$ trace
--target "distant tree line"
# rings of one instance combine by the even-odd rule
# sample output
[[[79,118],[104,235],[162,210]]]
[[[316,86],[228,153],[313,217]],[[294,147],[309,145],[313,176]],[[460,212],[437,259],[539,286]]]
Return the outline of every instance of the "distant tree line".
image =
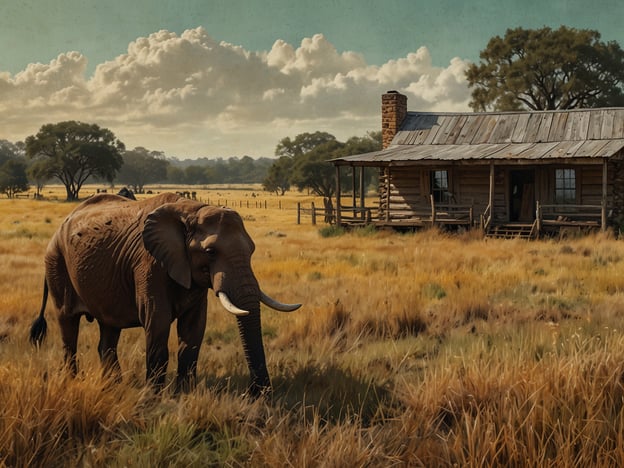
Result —
[[[212,159],[204,158],[189,160],[170,159],[170,165],[167,172],[167,179],[170,183],[183,184],[239,184],[262,183],[275,159],[266,157],[255,159],[249,156],[242,157],[231,157],[227,159],[222,158]]]
[[[43,125],[38,133],[29,137],[23,142],[13,143],[0,139],[0,192],[12,198],[34,186],[37,190],[35,196],[40,197],[45,184],[52,180],[60,181],[66,187],[66,200],[79,200],[79,193],[84,183],[93,182],[127,186],[136,193],[144,193],[146,185],[164,183],[183,185],[262,183],[266,190],[282,194],[292,186],[331,198],[335,190],[334,169],[328,160],[336,157],[375,150],[380,147],[381,132],[370,133],[364,137],[353,137],[341,143],[333,135],[323,132],[300,134],[292,140],[288,137],[281,140],[276,149],[276,158],[252,158],[248,156],[228,158],[181,160],[167,156],[162,152],[139,147],[130,150],[109,130],[98,125],[72,121]],[[373,177],[367,179],[367,183],[375,181]]]

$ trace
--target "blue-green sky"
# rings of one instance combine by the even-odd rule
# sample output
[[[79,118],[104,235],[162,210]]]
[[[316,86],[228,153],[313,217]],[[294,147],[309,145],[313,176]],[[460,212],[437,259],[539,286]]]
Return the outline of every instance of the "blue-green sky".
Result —
[[[555,27],[562,25],[600,30],[604,40],[615,40],[624,45],[624,3],[620,0],[383,0],[225,0],[1,0],[0,41],[3,45],[0,57],[0,70],[16,73],[32,62],[47,62],[62,52],[77,50],[88,57],[91,66],[125,52],[130,41],[162,29],[180,33],[187,29],[203,26],[214,38],[243,46],[250,50],[268,50],[277,38],[295,45],[305,38],[321,32],[341,51],[352,50],[363,54],[369,63],[380,65],[390,59],[401,57],[421,46],[426,46],[434,58],[434,64],[443,65],[456,56],[474,61],[491,36],[503,34],[510,27],[538,28],[545,25]]]
[[[0,139],[18,140],[34,132],[48,119],[95,119],[108,126],[130,146],[144,146],[184,156],[270,155],[279,139],[302,131],[329,130],[341,138],[364,133],[377,127],[380,93],[395,87],[408,94],[410,108],[453,110],[466,106],[467,91],[459,73],[466,63],[476,61],[489,38],[517,26],[529,28],[569,26],[599,30],[603,40],[624,43],[624,0],[520,0],[419,0],[263,0],[0,0],[0,100]],[[23,108],[24,115],[1,117]],[[190,30],[197,32],[184,40],[183,35]],[[154,33],[167,30],[169,36]],[[14,104],[6,103],[9,93]]]

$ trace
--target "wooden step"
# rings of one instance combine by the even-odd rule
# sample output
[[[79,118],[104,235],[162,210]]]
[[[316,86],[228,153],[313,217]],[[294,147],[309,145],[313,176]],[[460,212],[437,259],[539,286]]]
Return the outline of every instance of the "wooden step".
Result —
[[[486,237],[495,238],[512,239],[516,238],[527,239],[532,239],[532,224],[505,224],[503,225],[492,226],[488,232]]]

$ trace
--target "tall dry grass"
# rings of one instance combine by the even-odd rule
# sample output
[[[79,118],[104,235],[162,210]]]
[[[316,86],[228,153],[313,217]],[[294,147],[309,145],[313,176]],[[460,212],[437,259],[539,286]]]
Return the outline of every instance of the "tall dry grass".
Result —
[[[308,222],[296,226],[295,202],[311,198],[292,193],[281,199],[249,189],[200,190],[200,198],[226,197],[241,213],[257,246],[252,263],[264,290],[280,300],[305,303],[294,315],[263,310],[264,337],[275,393],[270,400],[250,401],[243,396],[248,376],[234,321],[209,294],[209,320],[199,363],[200,385],[190,395],[154,394],[144,387],[144,346],[142,330],[124,330],[119,348],[124,377],[120,384],[102,378],[96,353],[97,325],[83,322],[79,345],[80,376],[72,380],[62,371],[59,331],[52,319],[47,343],[36,351],[27,342],[28,327],[39,309],[46,242],[73,205],[56,201],[0,200],[0,402],[0,465],[10,466],[621,466],[624,462],[624,243],[605,234],[561,241],[485,240],[473,233],[454,235],[431,231],[409,234],[363,230],[325,238]],[[246,206],[253,192],[267,202],[268,209]],[[175,330],[171,339],[170,374],[175,370]]]

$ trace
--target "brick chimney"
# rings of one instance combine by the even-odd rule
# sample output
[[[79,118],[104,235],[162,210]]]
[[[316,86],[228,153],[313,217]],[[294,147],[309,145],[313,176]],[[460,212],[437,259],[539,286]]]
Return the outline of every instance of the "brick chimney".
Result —
[[[404,95],[396,91],[389,91],[382,95],[382,148],[387,148],[398,131],[400,126],[407,114],[407,97]]]

